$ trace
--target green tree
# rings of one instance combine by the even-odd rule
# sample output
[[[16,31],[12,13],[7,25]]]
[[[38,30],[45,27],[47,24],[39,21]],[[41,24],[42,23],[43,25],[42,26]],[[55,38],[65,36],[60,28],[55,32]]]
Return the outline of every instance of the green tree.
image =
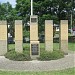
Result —
[[[54,20],[54,23],[59,24],[59,21],[63,19],[68,19],[69,21],[69,25],[70,23],[71,18],[70,20],[71,14],[72,11],[73,13],[75,6],[75,1],[73,0],[34,0],[34,8],[33,6],[34,10],[34,14],[37,15],[38,15],[39,19],[39,31],[40,33],[43,29],[44,31],[44,22],[47,18],[47,20],[50,19]],[[29,20],[30,12],[30,1],[32,0],[16,0],[17,4],[16,5],[16,9],[19,14],[19,16],[22,16],[22,18],[26,24]],[[73,15],[74,17],[74,14]]]
[[[14,7],[13,9],[12,6],[9,2],[6,3],[4,3],[0,4],[0,20],[7,20],[7,24],[10,25],[10,29],[9,27],[8,32],[10,32],[13,37],[14,37],[14,20],[19,18],[17,16],[17,14],[16,16],[17,12]]]

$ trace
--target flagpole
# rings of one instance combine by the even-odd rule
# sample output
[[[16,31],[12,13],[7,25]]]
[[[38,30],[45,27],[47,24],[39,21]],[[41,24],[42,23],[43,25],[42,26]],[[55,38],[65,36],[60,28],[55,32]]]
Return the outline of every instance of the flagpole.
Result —
[[[31,15],[33,15],[33,0],[31,0]]]

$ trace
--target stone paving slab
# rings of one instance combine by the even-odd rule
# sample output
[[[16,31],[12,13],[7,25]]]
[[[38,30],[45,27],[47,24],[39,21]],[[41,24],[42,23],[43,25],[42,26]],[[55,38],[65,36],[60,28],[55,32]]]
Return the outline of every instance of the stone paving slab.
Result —
[[[3,56],[0,56],[0,70],[4,70],[15,71],[48,71],[57,70],[61,70],[69,68],[75,67],[75,53],[70,53],[63,58],[57,60],[45,61],[40,61],[36,60],[30,61],[14,61],[7,59]]]

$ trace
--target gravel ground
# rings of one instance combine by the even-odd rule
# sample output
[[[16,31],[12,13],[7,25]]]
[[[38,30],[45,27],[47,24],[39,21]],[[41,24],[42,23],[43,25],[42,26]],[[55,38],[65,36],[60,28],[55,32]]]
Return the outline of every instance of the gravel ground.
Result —
[[[36,60],[30,61],[14,61],[7,59],[3,56],[0,56],[0,70],[4,70],[13,71],[48,71],[57,70],[61,70],[69,68],[75,67],[75,53],[70,53],[67,55],[65,55],[65,57],[57,60],[45,61],[40,61]]]

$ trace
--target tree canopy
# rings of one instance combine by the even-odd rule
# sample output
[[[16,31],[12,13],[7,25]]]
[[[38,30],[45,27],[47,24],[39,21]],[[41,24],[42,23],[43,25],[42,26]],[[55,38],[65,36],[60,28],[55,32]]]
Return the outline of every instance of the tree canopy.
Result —
[[[39,31],[45,30],[44,29],[44,21],[47,20],[53,20],[55,24],[59,24],[59,21],[64,19],[65,21],[66,19],[69,20],[69,24],[70,26],[71,17],[71,13],[73,17],[72,16],[73,20],[73,26],[75,22],[74,16],[75,18],[75,0],[33,0],[34,1],[33,5],[34,15],[38,15],[39,21]],[[22,19],[25,24],[27,24],[29,21],[30,16],[31,12],[30,13],[31,9],[31,3],[30,2],[31,0],[16,0],[16,7],[14,8],[12,8],[11,4],[9,2],[1,4],[0,2],[0,20],[5,20],[5,19],[9,22],[11,23],[12,19],[14,21],[16,19]]]
[[[75,0],[34,0],[34,5],[33,3],[34,7],[33,6],[34,10],[34,14],[37,15],[41,18],[41,19],[43,19],[39,21],[42,22],[42,20],[43,20],[46,19],[50,19],[54,20],[55,23],[58,23],[58,20],[63,19],[69,19],[70,17],[71,11],[74,12],[75,8]],[[16,9],[20,15],[21,16],[28,19],[28,16],[30,16],[30,0],[16,0],[17,4],[16,5]]]

